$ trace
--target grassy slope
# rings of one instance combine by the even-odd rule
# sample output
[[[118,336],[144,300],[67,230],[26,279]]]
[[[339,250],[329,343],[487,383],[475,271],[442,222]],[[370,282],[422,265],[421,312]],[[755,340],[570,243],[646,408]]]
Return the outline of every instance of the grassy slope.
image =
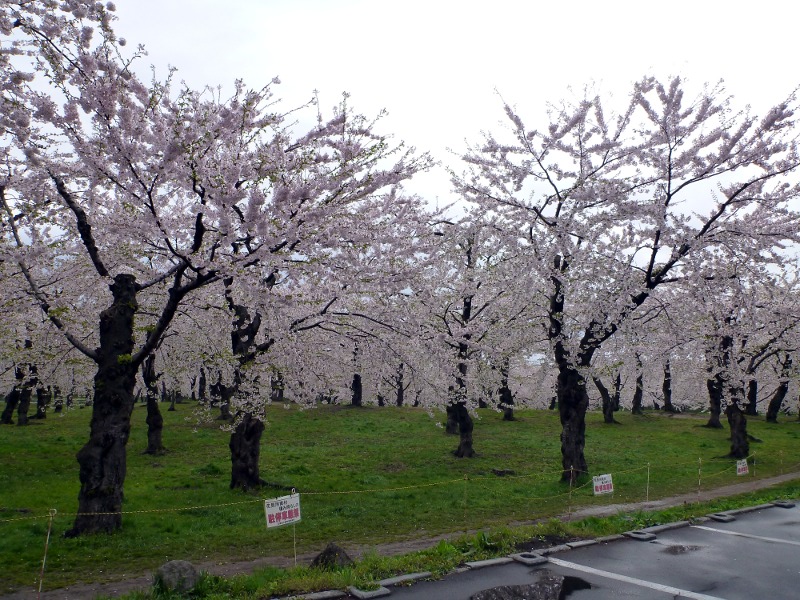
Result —
[[[472,529],[565,513],[569,506],[644,500],[650,463],[650,499],[695,490],[698,483],[698,458],[702,459],[702,488],[736,482],[733,460],[719,458],[728,452],[727,431],[703,429],[704,416],[618,415],[621,425],[605,426],[599,414],[589,414],[586,453],[592,474],[614,473],[615,496],[592,497],[590,485],[571,491],[557,480],[560,467],[558,416],[555,412],[519,411],[519,421],[504,424],[497,413],[482,410],[475,429],[476,459],[458,460],[449,453],[458,443],[434,424],[444,416],[413,409],[324,407],[303,411],[270,406],[262,450],[262,477],[301,491],[303,520],[296,528],[298,552],[321,549],[328,541],[370,543]],[[164,412],[166,456],[153,457],[140,454],[146,443],[145,410],[137,407],[129,449],[124,528],[114,535],[66,540],[61,535],[70,526],[78,489],[76,453],[88,433],[89,408],[54,416],[25,428],[0,427],[0,564],[4,565],[0,591],[32,584],[37,579],[48,526],[47,509],[57,509],[47,562],[46,587],[57,587],[78,581],[97,581],[150,569],[168,559],[229,561],[268,555],[292,554],[292,527],[265,530],[262,498],[286,494],[282,490],[265,490],[251,495],[230,491],[227,434],[213,424],[198,425],[188,405],[178,405],[178,412]],[[756,453],[755,476],[760,477],[800,468],[800,423],[792,421],[771,425],[751,418],[749,431],[764,442],[752,445]],[[497,477],[492,469],[514,471],[514,476]],[[333,494],[352,490],[370,490],[363,493]]]

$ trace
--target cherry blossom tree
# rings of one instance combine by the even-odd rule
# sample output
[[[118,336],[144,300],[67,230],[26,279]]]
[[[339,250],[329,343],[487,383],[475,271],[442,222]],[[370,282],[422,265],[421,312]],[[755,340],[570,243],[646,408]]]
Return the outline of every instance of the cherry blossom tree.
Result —
[[[90,439],[78,454],[81,486],[76,520],[68,536],[120,528],[126,453],[136,373],[159,343],[185,299],[200,288],[232,278],[260,281],[301,254],[309,264],[331,255],[343,232],[337,223],[353,221],[380,190],[396,185],[431,162],[373,132],[374,121],[352,113],[345,99],[328,121],[322,118],[308,131],[295,136],[290,130],[289,111],[279,111],[272,90],[278,81],[252,91],[239,81],[229,99],[210,89],[176,88],[171,80],[143,83],[131,68],[141,49],[128,56],[112,30],[113,3],[46,0],[42,2],[7,2],[0,8],[3,148],[4,170],[0,193],[4,215],[3,234],[15,249],[8,259],[17,266],[33,299],[47,319],[77,349],[97,365]],[[48,284],[55,268],[66,278],[61,285]],[[90,295],[67,281],[87,282]]]
[[[794,94],[759,118],[746,110],[735,110],[721,85],[706,87],[692,98],[686,95],[687,84],[678,77],[664,83],[647,76],[633,85],[628,103],[618,115],[610,113],[611,104],[587,92],[583,98],[551,107],[549,123],[542,129],[528,128],[513,107],[506,105],[510,129],[507,139],[486,133],[483,143],[470,149],[464,157],[468,171],[455,179],[456,188],[466,197],[503,218],[509,235],[524,237],[530,247],[525,267],[549,283],[549,337],[558,372],[557,395],[562,428],[561,443],[564,481],[589,471],[584,455],[588,370],[597,351],[629,318],[644,308],[655,290],[735,262],[764,261],[786,244],[798,241],[797,135],[794,123],[795,98]]]

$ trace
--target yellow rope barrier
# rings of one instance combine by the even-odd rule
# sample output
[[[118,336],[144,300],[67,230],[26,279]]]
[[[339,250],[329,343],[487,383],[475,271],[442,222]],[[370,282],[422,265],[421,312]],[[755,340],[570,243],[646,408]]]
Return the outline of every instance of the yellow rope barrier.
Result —
[[[426,488],[457,483],[463,483],[464,479],[464,478],[431,483],[427,484],[421,484],[397,487],[389,488],[369,489],[338,491],[318,492],[304,492],[303,496],[326,495],[343,495],[369,493],[373,493],[399,491],[411,489]]]
[[[563,470],[558,471],[536,472],[520,475],[468,477],[428,483],[373,489],[363,489],[332,491],[315,491],[303,492],[303,496],[334,496],[377,493],[383,493],[416,489],[423,489],[460,483],[466,486],[468,481],[472,484],[487,490],[486,482],[514,479],[528,479],[536,477],[543,478],[555,475],[561,475]],[[81,513],[58,512],[58,517],[96,516],[107,515],[128,515],[170,513],[262,503],[265,499],[260,498],[241,501],[183,507],[111,512]],[[571,486],[570,491],[549,496],[533,496],[525,497],[526,500],[548,500],[569,496],[591,485],[591,479],[580,486]],[[0,523],[47,519],[53,519],[52,514],[44,514],[6,518],[0,518]],[[650,469],[651,480],[654,469],[651,464],[611,473],[615,477]],[[702,473],[702,479],[717,477],[736,468],[734,463],[715,473]],[[660,484],[687,479],[679,475],[668,479],[659,479]],[[789,472],[800,470],[800,463],[788,467],[784,465],[784,470]],[[696,468],[699,463],[685,463]],[[746,459],[753,458],[753,454]]]

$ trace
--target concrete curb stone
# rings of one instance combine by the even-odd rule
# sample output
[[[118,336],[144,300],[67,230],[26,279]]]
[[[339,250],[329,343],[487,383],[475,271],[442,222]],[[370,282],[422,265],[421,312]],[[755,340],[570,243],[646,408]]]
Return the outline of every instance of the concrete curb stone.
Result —
[[[653,526],[641,529],[642,532],[656,534],[661,532],[684,527],[690,525],[690,521],[678,521],[675,522]]]
[[[572,549],[594,545],[598,543],[595,539],[590,539],[588,540],[581,540],[573,542],[567,542],[567,546]]]
[[[353,586],[347,588],[349,593],[360,600],[366,600],[386,596],[391,594],[391,591],[387,588],[382,586],[375,590],[362,590]]]
[[[432,577],[432,573],[427,571],[425,572],[420,572],[396,576],[378,581],[378,584],[382,586],[387,587],[408,583]]]
[[[476,569],[500,565],[507,564],[514,561],[509,557],[501,557],[499,558],[489,559],[485,560],[475,561],[466,562],[465,565],[472,569]]]
[[[567,544],[563,544],[539,550],[536,552],[542,555],[548,555],[556,553],[561,552],[567,551],[571,549]]]
[[[650,541],[655,540],[657,536],[655,534],[646,532],[641,530],[636,530],[634,531],[628,531],[623,533],[624,536],[638,541]]]

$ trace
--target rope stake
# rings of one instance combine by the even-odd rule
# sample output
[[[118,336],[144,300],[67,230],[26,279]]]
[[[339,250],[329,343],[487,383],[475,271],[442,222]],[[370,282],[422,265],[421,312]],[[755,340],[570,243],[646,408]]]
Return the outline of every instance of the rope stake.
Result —
[[[53,520],[57,513],[57,509],[49,509],[49,520],[44,552],[40,574],[37,596],[37,600],[41,597],[41,593],[48,549],[49,547],[49,542],[51,535]]]

